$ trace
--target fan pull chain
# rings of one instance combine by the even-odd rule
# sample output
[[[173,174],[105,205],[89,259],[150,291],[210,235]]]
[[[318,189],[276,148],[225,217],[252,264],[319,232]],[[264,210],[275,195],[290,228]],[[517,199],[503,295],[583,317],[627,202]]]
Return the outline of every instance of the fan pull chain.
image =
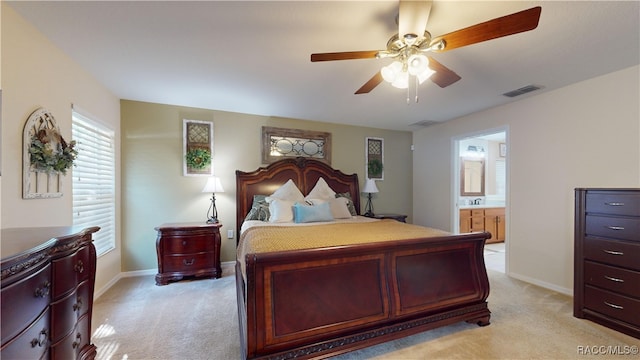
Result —
[[[407,86],[407,94],[406,101],[407,105],[410,105],[410,86]]]
[[[419,99],[418,94],[418,90],[419,84],[418,77],[416,76],[414,76],[415,80],[415,103],[418,103]]]

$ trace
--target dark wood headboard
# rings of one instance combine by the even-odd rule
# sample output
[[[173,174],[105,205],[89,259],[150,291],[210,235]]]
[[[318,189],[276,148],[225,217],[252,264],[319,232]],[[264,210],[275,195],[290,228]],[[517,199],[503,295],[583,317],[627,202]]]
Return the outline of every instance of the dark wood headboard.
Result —
[[[360,204],[359,183],[357,174],[348,175],[339,170],[334,169],[321,161],[301,157],[281,160],[251,172],[236,171],[236,228],[239,234],[244,219],[251,208],[254,195],[270,195],[291,178],[305,196],[312,190],[318,180],[321,176],[333,190],[339,193],[349,192],[354,203],[357,213],[360,214]]]

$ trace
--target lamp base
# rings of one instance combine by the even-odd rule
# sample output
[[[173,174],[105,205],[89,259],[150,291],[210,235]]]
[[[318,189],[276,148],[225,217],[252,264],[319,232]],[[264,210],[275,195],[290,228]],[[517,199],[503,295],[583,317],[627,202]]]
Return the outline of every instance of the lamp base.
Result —
[[[215,224],[219,223],[219,220],[216,218],[210,218],[205,222],[208,224]]]

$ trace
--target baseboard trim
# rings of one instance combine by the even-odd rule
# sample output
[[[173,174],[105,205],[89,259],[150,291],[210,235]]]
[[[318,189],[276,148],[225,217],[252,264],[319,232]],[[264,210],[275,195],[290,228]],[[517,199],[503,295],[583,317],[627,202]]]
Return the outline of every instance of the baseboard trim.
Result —
[[[144,276],[154,275],[158,272],[157,267],[153,269],[141,270],[122,272],[117,275],[113,278],[104,286],[100,289],[94,291],[94,300],[96,300],[106,292],[120,280],[124,278]],[[235,272],[235,261],[228,261],[226,262],[222,262],[221,265],[223,276],[227,274],[231,274]]]
[[[570,296],[573,296],[573,290],[559,286],[533,278],[513,272],[509,272],[507,275],[513,278],[538,286],[542,287],[546,289],[550,290]]]

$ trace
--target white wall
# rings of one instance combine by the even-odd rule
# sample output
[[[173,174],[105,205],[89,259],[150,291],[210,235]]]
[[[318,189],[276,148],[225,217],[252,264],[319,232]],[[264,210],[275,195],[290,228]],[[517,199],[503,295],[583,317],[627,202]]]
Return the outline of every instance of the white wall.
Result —
[[[12,9],[6,2],[1,2],[2,50],[1,78],[2,97],[2,166],[1,201],[2,228],[50,226],[67,226],[72,224],[71,175],[64,176],[63,197],[50,199],[22,199],[22,147],[23,129],[28,116],[39,107],[47,108],[57,120],[64,138],[71,139],[71,105],[75,104],[95,116],[115,131],[117,140],[120,136],[120,110],[119,99],[93,78]],[[98,259],[96,289],[100,288],[120,272],[120,250],[113,251]],[[119,177],[119,140],[116,142],[117,180]],[[119,201],[116,205],[117,224],[119,224],[120,208]],[[117,248],[121,247],[118,227],[116,233]],[[120,184],[118,179],[116,186],[119,195]]]
[[[572,293],[573,279],[573,253],[574,187],[640,187],[640,116],[639,65],[505,105],[476,113],[414,132],[414,223],[452,230],[453,193],[452,138],[498,127],[508,127],[508,183],[507,242],[509,275],[565,293]]]

